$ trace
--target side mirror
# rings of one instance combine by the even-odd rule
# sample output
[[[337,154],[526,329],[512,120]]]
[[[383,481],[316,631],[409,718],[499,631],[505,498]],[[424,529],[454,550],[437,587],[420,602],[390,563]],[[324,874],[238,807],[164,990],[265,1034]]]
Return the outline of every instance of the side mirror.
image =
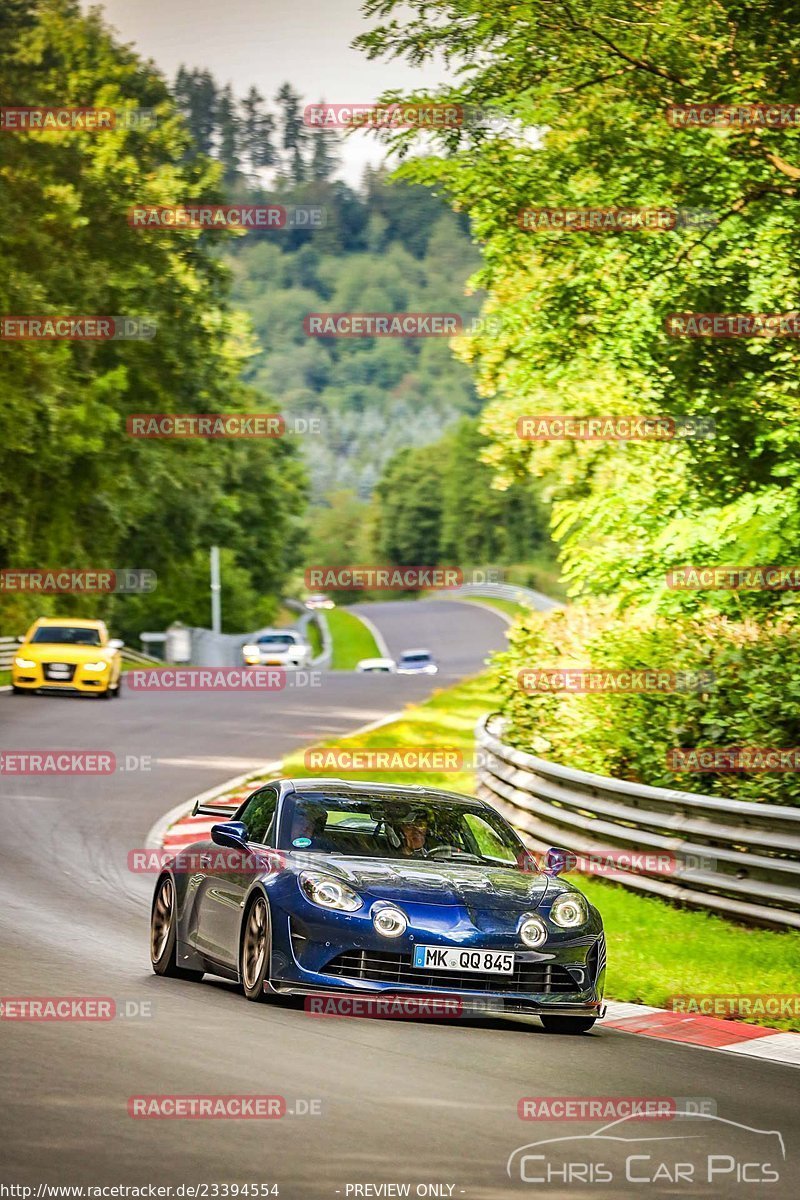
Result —
[[[119,639],[110,639],[107,644],[107,648],[114,651],[121,650],[124,646],[124,642]]]
[[[544,868],[544,873],[550,876],[556,876],[574,869],[577,861],[576,856],[566,849],[558,847],[551,847],[546,852]]]
[[[211,831],[211,839],[216,844],[235,849],[247,849],[247,827],[243,822],[235,821],[230,821],[213,825]]]

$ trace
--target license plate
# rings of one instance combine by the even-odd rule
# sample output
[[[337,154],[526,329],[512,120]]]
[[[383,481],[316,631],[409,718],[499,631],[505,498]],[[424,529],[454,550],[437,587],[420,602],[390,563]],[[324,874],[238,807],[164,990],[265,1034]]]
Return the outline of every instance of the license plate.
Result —
[[[514,953],[483,950],[471,950],[419,945],[414,948],[414,968],[481,973],[512,974],[514,969]]]
[[[49,675],[52,677],[68,677],[70,674],[70,669],[67,665],[52,664],[49,668]]]

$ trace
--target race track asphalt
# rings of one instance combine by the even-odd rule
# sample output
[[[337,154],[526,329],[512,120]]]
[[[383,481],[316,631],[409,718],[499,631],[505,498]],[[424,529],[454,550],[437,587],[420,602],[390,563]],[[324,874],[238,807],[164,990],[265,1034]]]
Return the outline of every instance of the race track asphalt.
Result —
[[[370,614],[394,651],[424,644],[438,656],[443,669],[436,679],[327,673],[320,687],[273,693],[129,693],[119,701],[0,695],[0,749],[105,749],[131,768],[107,778],[0,776],[0,996],[107,996],[132,1013],[105,1023],[0,1021],[3,1109],[0,1125],[0,1184],[209,1186],[194,1195],[223,1196],[212,1184],[276,1184],[288,1200],[404,1194],[483,1198],[522,1196],[789,1196],[797,1193],[800,1073],[790,1067],[601,1029],[581,1038],[548,1035],[535,1019],[488,1022],[330,1019],[308,1015],[297,1001],[248,1005],[232,984],[208,977],[198,985],[158,978],[149,969],[147,923],[153,878],[129,872],[126,858],[165,811],[194,794],[326,734],[341,733],[384,716],[450,680],[479,670],[488,652],[503,645],[504,622],[478,606],[438,601],[371,605]],[[562,1096],[707,1097],[724,1120],[783,1135],[787,1161],[778,1163],[782,1182],[771,1186],[735,1182],[738,1160],[715,1185],[626,1182],[620,1143],[603,1144],[614,1182],[534,1184],[506,1174],[507,1157],[526,1142],[589,1133],[599,1123],[530,1123],[517,1117],[520,1097]],[[142,1120],[127,1115],[130,1095],[282,1095],[293,1113],[278,1120]],[[775,1158],[774,1139],[705,1121],[709,1153]],[[637,1141],[639,1179],[655,1174],[656,1161],[676,1154]],[[628,1126],[628,1137],[664,1136],[668,1122]],[[141,755],[152,758],[150,771],[134,767]]]

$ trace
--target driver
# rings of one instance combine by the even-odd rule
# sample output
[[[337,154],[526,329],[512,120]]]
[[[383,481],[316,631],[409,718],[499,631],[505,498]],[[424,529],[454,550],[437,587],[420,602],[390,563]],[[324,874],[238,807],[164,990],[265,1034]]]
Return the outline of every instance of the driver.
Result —
[[[320,838],[325,829],[327,820],[327,810],[320,804],[313,802],[300,802],[295,808],[293,816],[290,838],[294,845],[295,839],[307,840],[313,842]]]
[[[400,838],[399,854],[403,857],[427,856],[426,844],[429,827],[429,821],[428,814],[423,810],[413,810],[396,821],[396,828]]]

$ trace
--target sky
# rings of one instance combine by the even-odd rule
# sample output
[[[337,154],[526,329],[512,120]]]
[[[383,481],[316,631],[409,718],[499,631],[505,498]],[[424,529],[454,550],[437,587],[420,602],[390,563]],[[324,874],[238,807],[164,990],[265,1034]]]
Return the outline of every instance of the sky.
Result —
[[[361,16],[360,0],[106,0],[100,6],[124,42],[133,43],[142,57],[149,58],[172,80],[179,65],[209,69],[221,85],[230,82],[236,95],[244,95],[252,84],[269,99],[286,80],[309,102],[324,99],[330,103],[371,102],[386,89],[434,88],[446,78],[445,68],[413,68],[403,61],[369,61],[364,54],[349,47],[353,37],[371,27]],[[343,148],[341,176],[355,185],[365,165],[381,162],[384,152],[377,139],[365,132],[348,137]]]

